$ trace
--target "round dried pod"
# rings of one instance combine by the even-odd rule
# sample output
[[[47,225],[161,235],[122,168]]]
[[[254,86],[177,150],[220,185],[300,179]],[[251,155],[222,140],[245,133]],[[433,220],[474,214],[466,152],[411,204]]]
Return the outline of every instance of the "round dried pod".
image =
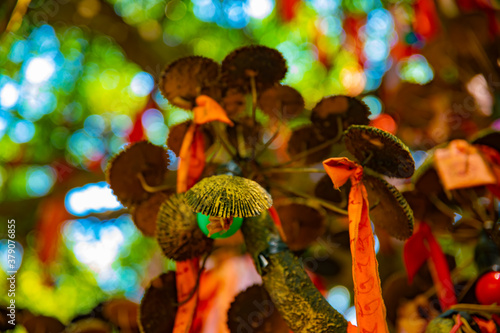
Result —
[[[316,104],[311,113],[311,120],[315,127],[321,131],[321,134],[329,138],[333,138],[338,135],[339,127],[339,121],[341,126],[340,130],[345,130],[351,125],[357,124],[360,125],[368,125],[370,120],[369,119],[370,111],[365,103],[353,97],[347,96],[339,95],[326,97]]]
[[[217,175],[211,177],[205,178],[193,186],[190,190],[186,192],[186,202],[194,211],[208,216],[225,218],[236,217],[248,217],[260,215],[264,211],[272,206],[272,199],[269,193],[255,181],[241,177],[229,175]]]
[[[198,227],[196,215],[188,205],[185,200],[184,194],[174,194],[163,202],[158,213],[156,230],[157,240],[165,255],[167,257],[177,261],[181,261],[200,256],[210,250],[213,245],[213,240],[206,237]]]
[[[66,333],[109,333],[113,332],[112,326],[108,323],[100,319],[94,318],[87,318],[75,322],[66,327],[64,331]]]
[[[485,130],[483,130],[478,133],[477,134],[471,141],[474,144],[484,145],[493,148],[499,152],[500,152],[500,131],[496,131],[489,129]]]
[[[287,71],[286,62],[281,53],[274,49],[259,45],[252,45],[243,47],[235,50],[228,55],[222,62],[222,76],[225,84],[229,87],[237,87],[243,92],[247,92],[251,91],[251,77],[255,82],[257,91],[263,91],[277,83],[284,78]]]
[[[307,200],[298,198],[280,200],[275,206],[281,221],[283,230],[286,236],[286,243],[292,251],[302,250],[306,248],[325,232],[326,228],[326,212],[322,207],[311,200]]]
[[[186,121],[175,125],[170,128],[167,140],[167,147],[174,152],[176,156],[179,156],[183,140],[185,135],[189,128],[192,123],[191,119]],[[204,144],[205,151],[209,149],[214,142],[214,136],[208,127],[204,126],[200,126],[203,134]]]
[[[429,199],[429,195],[424,194],[417,190],[407,191],[402,193],[413,212],[415,220],[428,222],[434,232],[438,231],[449,233],[454,222],[454,219],[437,208]],[[443,201],[440,195],[439,200]]]
[[[438,194],[444,191],[443,187],[441,184],[439,176],[434,166],[433,154],[424,161],[424,162],[416,171],[412,178],[412,182],[414,183],[415,189],[423,194],[427,195]]]
[[[147,199],[151,195],[143,187],[138,177],[140,173],[148,185],[153,186],[157,186],[163,183],[169,162],[168,152],[162,147],[157,146],[147,141],[141,141],[132,144],[113,158],[109,163],[106,171],[107,181],[115,194],[122,204],[129,206]]]
[[[246,108],[246,96],[242,93],[236,88],[228,88],[222,98],[221,105],[227,113],[228,117],[232,119],[239,114],[244,112]]]
[[[231,333],[247,332],[262,333],[288,333],[290,330],[283,318],[272,301],[268,293],[264,287],[260,285],[253,285],[237,295],[235,299],[231,304],[228,314],[228,328]]]
[[[401,240],[405,240],[411,236],[413,232],[413,227],[414,219],[412,210],[403,196],[397,189],[378,176],[367,174],[366,171],[363,177],[363,182],[366,188],[370,205],[375,207],[370,210],[370,216],[375,226],[386,230],[391,236]]]
[[[64,331],[65,327],[58,319],[50,317],[38,315],[31,315],[23,321],[22,324],[28,333],[46,332],[47,333],[59,333]],[[12,329],[12,327],[7,327],[7,329]]]
[[[415,170],[415,164],[408,148],[395,136],[387,132],[374,127],[362,125],[351,125],[345,133],[345,144],[348,151],[354,155],[361,164],[389,177],[405,178],[412,176]]]
[[[196,98],[201,95],[207,95],[215,99],[219,99],[220,90],[218,81],[220,65],[211,59],[200,56],[189,56],[177,60],[170,64],[164,71],[160,80],[159,87],[163,95],[171,104],[184,109],[191,110],[195,105]]]
[[[141,333],[170,333],[173,331],[177,309],[177,294],[175,272],[169,272],[161,275],[151,281],[150,286],[146,289],[139,308],[138,322]]]
[[[141,202],[135,206],[131,210],[134,223],[136,226],[145,236],[154,237],[156,232],[156,228],[157,216],[161,205],[169,196],[173,194],[173,192],[157,192],[150,197],[146,200]]]
[[[136,303],[126,299],[113,299],[108,301],[103,304],[103,316],[120,329],[121,332],[134,332],[138,330],[138,315],[139,305]]]
[[[349,193],[350,191],[350,182],[348,182],[343,186],[338,189],[334,189],[333,183],[331,179],[328,175],[323,175],[325,176],[321,177],[317,184],[316,184],[314,192],[315,196],[321,199],[335,203],[341,208],[347,207]]]
[[[294,117],[300,114],[304,110],[305,104],[303,97],[298,91],[291,87],[286,85],[277,85],[266,90],[259,96],[258,103],[259,107],[267,114],[273,117],[280,119],[282,118],[286,120]]]
[[[326,146],[319,150],[315,150],[318,146],[324,143],[324,138],[320,136],[314,127],[308,124],[307,126],[301,127],[293,131],[289,140],[287,150],[291,158],[293,158],[300,154],[304,156],[303,161],[306,164],[313,164],[321,162],[329,156],[332,145]],[[312,152],[308,154],[304,154],[308,151]]]
[[[240,154],[244,149],[249,150],[257,144],[262,142],[263,132],[263,125],[257,122],[254,126],[253,117],[245,116],[234,122],[234,126],[230,127],[226,127],[229,142],[235,147],[237,147]],[[240,146],[245,145],[242,147]]]

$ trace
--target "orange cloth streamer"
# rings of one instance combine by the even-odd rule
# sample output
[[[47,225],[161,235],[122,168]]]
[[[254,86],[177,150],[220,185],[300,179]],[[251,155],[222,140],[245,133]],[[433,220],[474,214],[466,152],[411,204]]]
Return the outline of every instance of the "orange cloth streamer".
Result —
[[[213,99],[205,95],[201,95],[196,98],[196,103],[198,106],[193,108],[194,116],[194,123],[199,125],[214,121],[219,121],[227,124],[233,126],[233,122],[228,118],[226,113],[224,109]]]
[[[196,100],[198,106],[193,109],[194,115],[194,121],[188,129],[184,137],[179,154],[180,159],[177,174],[177,193],[181,193],[185,192],[195,184],[201,176],[205,165],[205,156],[203,135],[199,130],[199,126],[208,122],[215,121],[219,121],[227,124],[233,126],[232,122],[227,116],[223,108],[214,100],[207,96],[201,95]],[[199,271],[199,258],[192,259],[176,263],[176,281],[178,302],[184,302],[196,286],[196,282]],[[189,333],[192,329],[192,325],[198,302],[198,292],[188,301],[179,307],[176,315],[173,333]]]
[[[369,215],[369,206],[367,192],[362,182],[363,170],[362,166],[344,157],[339,158],[331,158],[323,162],[323,166],[337,189],[349,179],[351,180],[351,188],[348,208],[350,243],[352,258],[352,266],[357,323],[358,327],[349,324],[348,333],[361,332],[388,332],[386,320],[386,309],[382,297],[377,261],[374,248],[374,240]]]

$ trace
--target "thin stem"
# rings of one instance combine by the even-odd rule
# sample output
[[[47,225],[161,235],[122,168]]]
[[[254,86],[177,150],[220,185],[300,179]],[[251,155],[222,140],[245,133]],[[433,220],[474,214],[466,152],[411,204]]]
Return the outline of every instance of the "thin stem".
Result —
[[[371,151],[370,149],[369,154],[364,160],[361,164],[363,167],[366,166],[367,163],[373,158],[374,154],[372,150]]]
[[[151,186],[148,184],[147,183],[142,173],[140,171],[138,174],[137,172],[137,177],[139,180],[141,184],[141,185],[146,192],[153,193],[154,193],[163,191],[174,188],[172,186],[165,184],[166,185],[155,186]]]
[[[283,192],[287,192],[304,198],[313,200],[317,202],[324,207],[342,215],[348,215],[348,212],[336,206],[332,203],[322,199],[315,197],[303,192],[283,186],[280,184],[272,182],[270,182],[270,185],[273,186],[279,190]]]
[[[461,304],[457,304],[450,306],[450,309],[460,311],[479,312],[496,313],[500,313],[500,305],[487,305],[471,304],[467,304],[463,303]]]
[[[220,142],[218,141],[217,140],[216,145],[213,149],[212,154],[208,157],[207,162],[207,164],[209,164],[213,162],[213,161],[216,157],[220,151],[222,146]]]
[[[237,153],[234,148],[227,140],[227,139],[221,131],[219,125],[214,122],[213,121],[212,126],[217,137],[220,141],[225,150],[226,150],[233,160],[236,157]]]
[[[283,163],[271,166],[268,168],[279,168],[293,163],[307,156],[323,149],[337,142],[339,138],[336,138],[326,141],[319,145],[308,150],[302,152],[296,155],[288,161]]]
[[[309,168],[275,168],[271,169],[268,169],[263,171],[263,173],[325,173],[327,172],[323,169]]]
[[[258,159],[267,149],[274,141],[278,136],[280,131],[281,125],[280,123],[280,125],[276,131],[273,135],[264,145],[259,152],[256,153],[255,158],[256,159]]]
[[[455,217],[455,211],[446,205],[442,200],[438,198],[436,194],[430,194],[429,196],[429,200],[433,203],[436,208],[444,214],[452,218],[453,220]]]
[[[252,111],[253,127],[255,128],[257,124],[256,118],[257,98],[257,92],[255,80],[255,76],[251,75],[250,78],[251,87],[252,99]],[[255,151],[256,145],[254,144],[252,148],[252,158],[255,159]]]

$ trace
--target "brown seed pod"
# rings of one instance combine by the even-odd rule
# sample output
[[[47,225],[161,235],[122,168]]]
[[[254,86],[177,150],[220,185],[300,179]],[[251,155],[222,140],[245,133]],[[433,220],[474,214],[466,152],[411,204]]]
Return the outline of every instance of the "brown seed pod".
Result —
[[[424,194],[416,190],[411,191],[406,191],[402,193],[413,211],[414,219],[418,221],[424,221],[430,225],[434,232],[444,232],[449,233],[452,227],[454,220],[452,217],[439,210],[429,199],[429,195]],[[438,198],[442,201],[446,201],[439,194]]]
[[[164,273],[153,280],[145,292],[140,304],[138,320],[139,326],[141,333],[170,333],[173,331],[177,308],[177,296],[175,272]]]
[[[280,119],[282,118],[286,120],[294,117],[300,114],[304,110],[305,104],[303,97],[298,91],[291,87],[286,85],[277,85],[266,90],[259,96],[258,103],[259,106],[264,112],[272,117]]]
[[[286,236],[286,243],[292,251],[303,250],[309,246],[321,235],[326,231],[326,212],[322,207],[311,200],[296,198],[290,199],[280,200],[275,206],[281,221],[283,230]]]
[[[221,105],[226,112],[229,118],[233,119],[239,114],[244,112],[246,108],[246,96],[242,93],[236,88],[228,88],[222,98]]]
[[[200,256],[209,251],[213,245],[213,240],[204,235],[198,226],[196,215],[188,205],[185,200],[184,194],[175,194],[163,202],[158,213],[156,230],[157,240],[166,257],[179,261],[185,260]]]
[[[103,316],[112,323],[116,326],[119,327],[121,332],[133,332],[138,330],[138,314],[139,306],[138,304],[126,299],[113,299],[108,301],[103,304]]]
[[[289,140],[287,150],[291,158],[293,158],[297,155],[305,152],[315,148],[323,143],[325,139],[320,135],[314,127],[310,125],[306,125],[297,129],[293,131]],[[306,155],[303,160],[305,164],[313,164],[321,162],[329,156],[332,145],[330,145]]]
[[[157,146],[147,141],[141,141],[132,144],[113,158],[108,164],[106,174],[108,183],[120,202],[126,206],[132,205],[138,203],[147,199],[151,195],[143,188],[137,174],[142,174],[147,184],[151,186],[157,186],[163,183],[169,162],[168,153],[163,147]]]
[[[245,93],[251,91],[251,82],[250,78],[253,77],[258,91],[263,91],[277,83],[284,78],[287,71],[286,61],[278,51],[261,45],[250,45],[235,50],[225,57],[222,63],[222,77],[224,82],[227,87],[238,88]]]
[[[170,128],[167,140],[167,147],[174,152],[176,156],[179,156],[183,140],[185,135],[189,128],[192,123],[191,119],[186,121],[175,125]],[[201,126],[201,128],[203,135],[205,151],[211,147],[214,142],[214,135],[207,126]]]
[[[413,232],[414,219],[412,210],[403,196],[397,189],[378,176],[367,174],[366,171],[362,178],[367,191],[370,205],[375,207],[370,210],[370,216],[375,226],[386,230],[391,236],[401,240],[405,240],[411,236]]]
[[[164,71],[159,83],[159,87],[164,97],[172,104],[184,109],[191,110],[195,105],[196,98],[201,95],[207,95],[215,99],[219,99],[220,91],[218,83],[219,71],[220,65],[211,59],[200,56],[189,56],[177,60],[170,64]]]
[[[154,237],[156,232],[157,217],[160,207],[164,201],[168,199],[171,194],[172,196],[173,191],[169,192],[159,192],[155,193],[150,197],[146,200],[136,205],[132,211],[133,220],[136,226],[145,236]]]
[[[228,312],[228,327],[231,333],[247,332],[262,333],[287,333],[291,331],[272,301],[268,293],[262,285],[253,285],[237,295]]]
[[[339,95],[326,97],[316,104],[311,113],[311,120],[314,126],[320,130],[321,134],[328,138],[333,138],[338,134],[339,126],[338,122],[340,121],[342,131],[347,129],[351,125],[368,125],[370,112],[366,104],[363,102],[353,97],[347,96]]]
[[[496,131],[489,129],[485,130],[483,130],[478,133],[477,134],[471,141],[472,144],[476,144],[488,146],[500,152],[500,131]]]
[[[112,326],[108,323],[100,319],[94,318],[86,318],[88,319],[83,319],[73,323],[66,327],[64,333],[109,333],[113,332]]]
[[[229,175],[218,175],[203,179],[186,192],[186,203],[195,211],[209,216],[226,218],[233,217],[248,217],[260,215],[264,211],[272,206],[272,199],[270,195],[264,188],[254,181],[241,177]]]
[[[35,333],[40,332],[55,333],[64,332],[65,327],[58,319],[50,317],[39,315],[31,315],[25,316],[24,311],[22,314],[22,324],[28,333]],[[2,331],[3,332],[7,331],[13,328],[7,325],[3,326],[3,322],[1,326],[3,328]],[[6,320],[11,320],[10,317]],[[4,322],[7,324],[8,321]]]
[[[315,187],[314,193],[316,197],[328,201],[338,204],[338,208],[343,208],[347,207],[349,193],[350,191],[350,182],[348,182],[343,186],[341,186],[338,190],[334,188],[333,183],[331,179],[328,175],[324,175],[318,182]]]
[[[241,152],[243,148],[248,151],[258,143],[262,142],[263,132],[263,128],[262,124],[258,123],[254,124],[252,117],[246,116],[234,121],[234,126],[230,127],[226,127],[229,142],[235,147],[237,147],[239,152]],[[245,145],[242,148],[241,145]]]
[[[372,169],[379,173],[392,177],[405,178],[412,176],[415,169],[415,164],[408,148],[395,136],[387,132],[374,127],[361,125],[351,125],[344,134],[346,147],[358,160],[363,165]]]
[[[434,160],[433,155],[430,155],[418,169],[417,169],[412,178],[412,182],[415,184],[415,189],[422,193],[426,195],[438,194],[444,192],[444,188],[441,184],[439,176],[434,166]]]

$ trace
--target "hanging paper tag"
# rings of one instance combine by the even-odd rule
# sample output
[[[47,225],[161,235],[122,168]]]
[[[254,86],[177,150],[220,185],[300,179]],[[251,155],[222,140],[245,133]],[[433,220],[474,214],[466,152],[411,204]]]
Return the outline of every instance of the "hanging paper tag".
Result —
[[[323,162],[323,166],[333,182],[335,188],[342,186],[347,180],[351,179],[351,190],[349,196],[348,214],[349,218],[349,230],[352,259],[352,265],[357,323],[359,332],[388,332],[386,320],[386,311],[382,296],[377,261],[374,248],[374,239],[368,213],[369,209],[367,192],[362,182],[363,167],[343,157],[341,158],[331,158]],[[348,326],[348,332],[354,332],[354,327]]]
[[[437,149],[434,154],[434,162],[442,183],[447,190],[495,184],[496,180],[491,170],[488,166],[486,162],[476,148],[463,140],[454,140],[445,148]]]

